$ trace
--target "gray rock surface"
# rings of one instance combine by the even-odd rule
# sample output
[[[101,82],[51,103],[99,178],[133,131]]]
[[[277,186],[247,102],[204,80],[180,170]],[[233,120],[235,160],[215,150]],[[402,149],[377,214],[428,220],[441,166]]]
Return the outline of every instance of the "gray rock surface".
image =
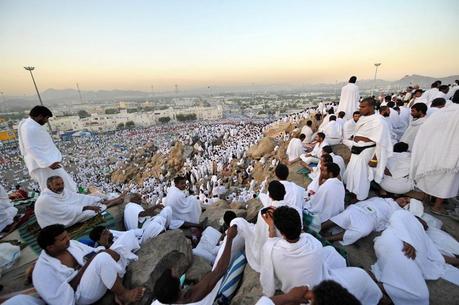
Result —
[[[191,267],[187,270],[186,275],[186,283],[191,282],[196,283],[200,281],[204,275],[212,271],[212,268],[210,264],[203,258],[199,256],[193,255],[193,261]]]
[[[145,287],[146,289],[144,297],[138,304],[142,305],[151,304],[154,296],[153,289],[156,282],[161,275],[166,269],[171,268],[175,274],[183,274],[191,265],[193,260],[192,253],[191,242],[187,239],[182,231],[178,230],[172,230],[164,233],[142,245],[142,248],[136,253],[139,257],[138,261],[132,263],[128,266],[124,281],[125,285],[129,288],[136,287]]]
[[[259,273],[256,272],[247,264],[244,271],[241,286],[232,300],[231,305],[254,305],[257,301],[262,295],[262,290],[261,285],[259,279]]]
[[[228,208],[223,208],[216,206],[209,206],[201,215],[200,219],[200,223],[201,223],[207,219],[207,225],[211,226],[216,229],[219,230],[221,226],[221,220],[222,220],[225,213],[227,211],[231,210],[231,211],[235,212],[236,216],[239,217],[246,217],[247,213],[247,211],[242,209],[235,210]]]

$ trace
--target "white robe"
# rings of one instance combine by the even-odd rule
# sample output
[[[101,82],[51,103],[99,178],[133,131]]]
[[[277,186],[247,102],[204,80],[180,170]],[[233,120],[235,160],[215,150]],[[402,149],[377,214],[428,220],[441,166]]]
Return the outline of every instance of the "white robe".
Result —
[[[389,198],[386,199],[378,197],[374,197],[369,199],[350,205],[341,213],[331,218],[330,220],[345,230],[341,244],[346,245],[350,245],[374,231],[378,232],[384,230],[387,226],[390,217],[394,211],[401,209],[397,203],[393,199]]]
[[[385,289],[395,305],[407,305],[414,304],[425,305],[429,304],[429,290],[424,280],[435,280],[441,277],[445,278],[451,276],[457,280],[458,269],[446,264],[444,258],[435,246],[426,233],[420,222],[411,214],[404,210],[400,210],[393,213],[388,227],[380,236],[376,238],[374,246],[377,259],[376,263],[372,266],[372,270],[376,278],[383,283]],[[416,256],[414,260],[407,258],[402,250],[404,241],[414,247],[416,251]]]
[[[322,223],[334,216],[338,214],[344,210],[344,203],[345,191],[343,183],[339,179],[335,178],[331,178],[326,180],[323,184],[319,186],[317,193],[313,196],[311,200],[306,203],[305,208],[311,213],[319,215],[320,219]]]
[[[335,145],[340,143],[342,138],[342,130],[341,125],[337,123],[338,122],[331,120],[333,121],[329,121],[325,127],[323,132],[325,133],[327,141],[330,145]]]
[[[348,119],[352,118],[353,113],[358,109],[359,105],[359,98],[360,100],[359,90],[358,86],[353,83],[348,83],[348,84],[343,87],[342,87],[341,91],[340,100],[338,106],[337,112],[344,111],[345,113],[345,118]]]
[[[290,141],[287,148],[286,153],[288,157],[288,161],[292,161],[299,158],[301,154],[305,153],[304,152],[304,148],[303,144],[301,140],[297,138],[294,138],[290,140]]]
[[[426,121],[427,117],[423,117],[415,120],[412,120],[410,124],[406,130],[405,131],[400,140],[400,142],[402,142],[407,143],[409,147],[407,151],[411,151],[418,131],[420,126]]]
[[[45,189],[40,195],[37,200],[34,209],[36,218],[38,223],[41,228],[54,224],[61,224],[68,227],[79,222],[82,222],[97,215],[94,211],[89,210],[83,211],[83,206],[98,206],[103,210],[107,209],[105,205],[99,203],[101,199],[95,196],[80,194],[71,191],[65,190],[60,194],[55,193],[49,189]]]
[[[303,143],[308,144],[313,140],[313,132],[312,128],[306,125],[304,126],[303,126],[300,133],[305,135],[305,140],[304,138]]]
[[[38,182],[41,190],[45,190],[46,186],[47,178],[51,176],[61,176],[64,180],[64,185],[66,189],[76,191],[76,184],[67,172],[62,168],[55,170],[50,169],[49,166],[56,162],[62,162],[62,156],[45,127],[39,124],[31,118],[27,118],[20,122],[18,128],[19,147],[25,163],[32,178]]]
[[[354,143],[350,138],[354,135],[356,123],[353,118],[351,118],[344,123],[343,128],[343,134],[342,143],[348,147],[350,149]]]
[[[306,233],[302,233],[299,240],[295,243],[290,243],[280,238],[270,238],[263,247],[262,266],[260,281],[263,289],[263,293],[268,296],[272,296],[277,288],[286,293],[294,287],[308,285],[313,286],[324,280],[333,280],[339,283],[358,299],[364,305],[376,305],[382,297],[382,293],[370,277],[363,269],[351,267],[347,267],[344,258],[340,256],[332,246],[322,247],[321,243],[311,235]]]
[[[363,151],[358,155],[352,154],[345,173],[343,179],[347,189],[356,195],[358,200],[365,200],[368,196],[371,180],[374,180],[379,184],[382,179],[388,158],[392,155],[393,151],[390,134],[387,125],[383,122],[383,118],[378,114],[374,114],[369,116],[361,116],[356,125],[355,132],[355,136],[361,136],[369,138],[374,143],[362,142],[354,143],[355,146],[369,146],[376,142],[376,147],[368,148]],[[370,169],[368,162],[372,159],[373,155],[376,155],[378,161],[376,169]]]
[[[340,170],[340,176],[343,177],[345,172],[346,166],[343,158],[339,155],[335,154],[333,152],[329,154],[331,155],[333,159],[333,163],[337,164],[339,166]]]
[[[18,210],[11,203],[7,193],[1,184],[0,185],[0,232],[7,226],[13,223],[14,222],[14,218],[17,214]]]
[[[13,297],[1,304],[4,305],[46,305],[44,301],[39,298],[33,296],[20,294]]]
[[[97,254],[85,271],[75,292],[69,283],[77,274],[78,271],[64,265],[57,259],[42,251],[35,265],[32,276],[34,287],[47,304],[54,305],[92,304],[98,300],[105,294],[106,290],[112,288],[118,276],[124,272],[119,265],[112,258],[109,254],[105,253]],[[72,255],[80,266],[84,266],[84,256],[96,250],[77,241],[71,240],[68,250]]]
[[[172,219],[171,228],[175,229],[180,227],[185,222],[195,223],[199,223],[199,219],[202,211],[198,200],[194,196],[190,196],[186,197],[185,193],[176,187],[175,186],[171,186],[168,191],[165,201],[165,205],[171,207],[172,211]]]
[[[426,120],[424,124],[420,127],[413,145],[411,163],[410,178],[414,180],[416,186],[427,194],[441,198],[451,198],[458,195],[459,185],[459,119],[459,105],[455,104],[451,104],[450,106],[442,108],[439,112]]]
[[[292,182],[284,180],[283,181],[279,181],[284,185],[286,193],[286,194],[284,198],[284,202],[288,203],[288,205],[296,209],[298,212],[302,221],[303,217],[303,209],[305,201],[304,199],[305,197],[305,189]]]
[[[395,151],[392,156],[388,159],[387,166],[386,166],[390,172],[392,176],[384,175],[380,185],[385,191],[396,194],[404,194],[412,190],[414,187],[412,180],[409,177],[410,166],[411,160],[411,154],[408,152],[397,153]]]

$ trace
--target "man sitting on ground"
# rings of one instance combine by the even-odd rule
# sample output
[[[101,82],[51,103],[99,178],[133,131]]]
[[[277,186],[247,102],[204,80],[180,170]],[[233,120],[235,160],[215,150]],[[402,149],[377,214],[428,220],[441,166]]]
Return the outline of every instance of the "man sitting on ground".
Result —
[[[103,200],[99,197],[88,195],[80,194],[64,188],[64,180],[59,176],[52,176],[47,179],[47,188],[42,191],[35,204],[34,211],[39,226],[43,228],[52,224],[60,223],[67,227],[71,226],[77,223],[85,221],[95,216],[100,212],[112,206],[120,204],[124,201],[124,194],[114,199],[108,200]]]
[[[335,115],[331,115],[328,122],[323,131],[325,133],[327,141],[330,145],[335,145],[341,143],[342,137],[342,126],[336,121],[336,117]]]
[[[394,151],[392,156],[388,160],[382,181],[379,185],[382,189],[380,195],[382,196],[387,195],[386,191],[393,194],[404,194],[410,191],[414,188],[413,181],[409,177],[410,166],[411,160],[411,155],[408,151],[408,144],[401,142],[394,144]]]
[[[129,290],[123,286],[120,276],[124,271],[117,262],[120,258],[119,254],[109,249],[96,253],[94,249],[70,238],[63,225],[56,224],[43,228],[40,232],[37,239],[38,244],[43,249],[35,265],[32,276],[34,287],[47,304],[51,305],[74,304],[91,304],[103,297],[107,290],[114,293],[119,302],[126,303],[138,302],[144,294],[144,288],[136,288]]]
[[[289,170],[286,165],[279,163],[276,168],[275,171],[276,176],[283,185],[284,185],[286,193],[284,201],[290,203],[292,207],[296,209],[302,218],[303,207],[305,202],[304,198],[306,193],[305,189],[290,181],[286,181],[289,175]]]
[[[378,287],[363,269],[352,267],[346,267],[346,262],[332,246],[324,247],[318,240],[308,233],[302,233],[300,218],[295,209],[284,206],[268,210],[263,216],[264,221],[269,225],[269,238],[263,248],[260,281],[265,295],[271,297],[278,288],[285,293],[295,287],[307,285],[314,286],[327,279],[335,280],[346,288],[365,305],[376,305],[383,295]],[[278,230],[283,237],[276,237]]]
[[[309,165],[309,164],[314,163],[318,163],[320,157],[322,153],[322,148],[327,145],[328,145],[328,143],[325,139],[325,134],[321,132],[318,132],[315,137],[316,143],[313,149],[310,153],[302,154],[300,157],[302,161]]]
[[[292,138],[289,143],[286,152],[288,159],[288,163],[293,163],[298,160],[303,153],[304,153],[304,149],[303,142],[305,138],[305,134],[300,134],[298,138]]]

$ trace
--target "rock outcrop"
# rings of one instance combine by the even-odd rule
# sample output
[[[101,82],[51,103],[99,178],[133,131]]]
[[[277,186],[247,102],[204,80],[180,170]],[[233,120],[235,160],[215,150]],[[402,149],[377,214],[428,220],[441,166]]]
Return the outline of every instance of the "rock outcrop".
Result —
[[[254,159],[259,159],[264,156],[274,151],[275,146],[275,142],[273,138],[269,137],[264,137],[256,144],[250,147],[247,152],[247,156]]]
[[[182,231],[178,230],[172,230],[164,233],[144,243],[141,248],[137,253],[139,259],[128,266],[124,281],[127,287],[145,287],[146,289],[144,296],[138,305],[150,305],[154,297],[153,292],[154,285],[158,279],[166,269],[171,268],[175,274],[184,274],[192,264],[193,260],[192,252],[191,241],[187,239]]]

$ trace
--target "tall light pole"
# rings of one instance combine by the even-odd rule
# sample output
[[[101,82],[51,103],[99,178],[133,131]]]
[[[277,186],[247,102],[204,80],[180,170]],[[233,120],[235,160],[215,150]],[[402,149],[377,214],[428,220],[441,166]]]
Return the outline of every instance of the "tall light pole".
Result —
[[[38,89],[32,72],[35,68],[36,67],[28,66],[26,67],[24,67],[24,69],[30,72],[31,77],[33,81],[34,86],[36,90],[37,95],[39,99],[40,105],[43,106],[44,106]],[[48,120],[48,123],[47,123],[50,130],[52,133],[52,129],[50,124]]]
[[[371,96],[373,96],[375,90],[376,84],[376,80],[378,68],[381,64],[382,63],[375,63],[374,65],[375,67],[374,82],[372,91]]]
[[[4,92],[2,91],[1,90],[0,94],[2,97],[2,107],[0,109],[2,112],[5,112],[6,104],[5,106],[6,100],[5,102]]]

